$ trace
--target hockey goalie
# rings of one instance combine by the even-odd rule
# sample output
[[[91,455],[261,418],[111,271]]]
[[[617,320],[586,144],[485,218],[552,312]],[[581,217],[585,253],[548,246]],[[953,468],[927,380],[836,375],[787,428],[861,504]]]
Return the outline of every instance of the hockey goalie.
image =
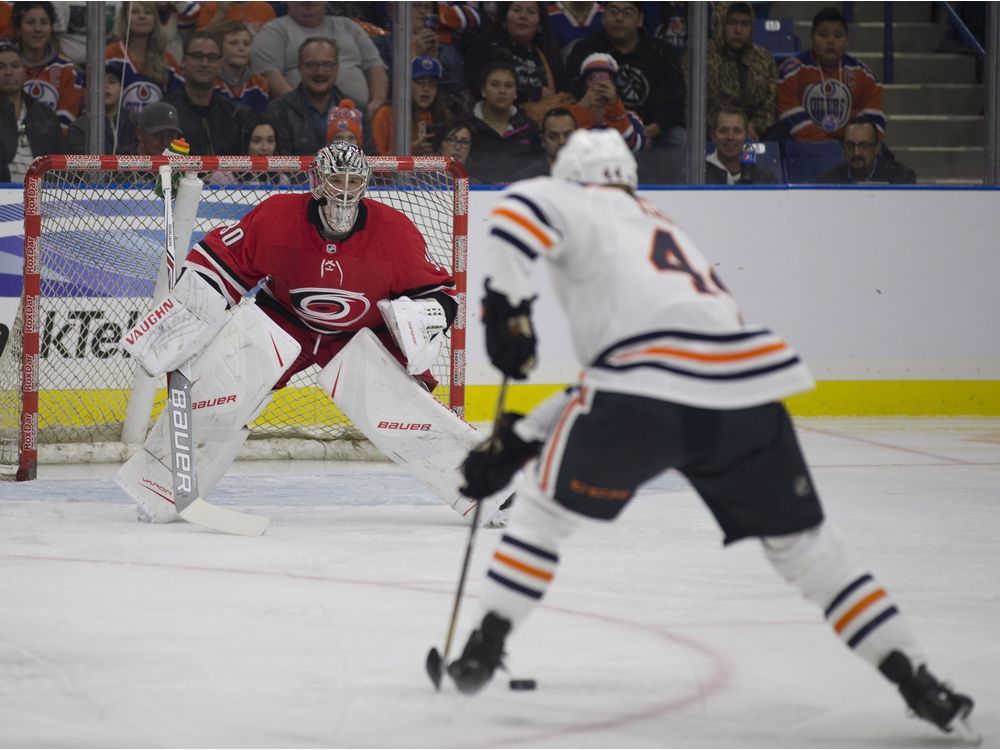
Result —
[[[319,384],[356,426],[380,451],[430,487],[446,504],[465,517],[476,503],[461,495],[460,463],[484,437],[430,395],[437,383],[430,371],[457,311],[454,282],[449,272],[429,259],[421,233],[404,214],[365,195],[372,172],[364,152],[354,144],[336,142],[318,151],[309,172],[310,192],[274,195],[262,201],[237,223],[214,229],[191,249],[175,287],[121,342],[149,375],[160,376],[190,362],[197,482],[203,497],[222,479],[248,436],[247,426],[265,409],[274,391],[283,388],[295,374],[314,364],[320,366]],[[169,428],[163,415],[150,431],[144,445],[118,472],[115,480],[138,504],[140,520],[162,523],[178,518],[173,502]],[[483,526],[499,525],[505,513],[495,514],[508,492],[483,500]],[[245,297],[260,282],[255,300]]]

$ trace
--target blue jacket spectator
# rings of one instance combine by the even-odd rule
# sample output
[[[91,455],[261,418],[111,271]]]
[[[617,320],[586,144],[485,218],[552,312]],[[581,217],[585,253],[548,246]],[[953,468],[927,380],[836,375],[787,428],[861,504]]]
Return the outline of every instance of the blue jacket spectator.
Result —
[[[602,29],[603,11],[599,2],[577,2],[573,3],[551,2],[547,8],[548,24],[554,36],[564,62],[570,53],[573,45],[579,40],[592,37]]]

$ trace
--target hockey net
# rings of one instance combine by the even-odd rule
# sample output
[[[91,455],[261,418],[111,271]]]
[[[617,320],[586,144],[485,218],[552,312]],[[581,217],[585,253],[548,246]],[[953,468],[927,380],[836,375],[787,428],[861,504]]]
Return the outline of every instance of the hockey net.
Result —
[[[136,448],[163,407],[165,380],[154,384],[146,401],[138,395],[143,374],[119,344],[121,337],[151,307],[164,250],[163,206],[154,191],[157,168],[169,161],[175,172],[198,175],[203,183],[190,238],[183,252],[212,228],[235,221],[265,198],[278,193],[308,190],[307,170],[312,157],[168,157],[50,156],[36,160],[25,179],[24,289],[18,315],[0,361],[0,470],[5,478],[34,479],[37,463],[122,461]],[[442,157],[370,157],[374,173],[367,196],[403,211],[424,235],[430,258],[454,272],[460,308],[448,341],[431,370],[440,383],[434,395],[462,416],[464,403],[465,269],[468,187],[463,168]],[[293,377],[252,427],[246,455],[258,458],[376,457],[374,450],[315,385],[316,366]],[[293,247],[288,262],[295,262]]]

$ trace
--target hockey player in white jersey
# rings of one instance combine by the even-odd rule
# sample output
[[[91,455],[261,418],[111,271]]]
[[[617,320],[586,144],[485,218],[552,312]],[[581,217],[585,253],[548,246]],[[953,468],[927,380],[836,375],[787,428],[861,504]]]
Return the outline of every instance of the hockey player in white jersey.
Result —
[[[553,286],[567,314],[584,375],[574,389],[545,403],[530,416],[504,414],[497,443],[488,441],[465,461],[466,495],[486,497],[535,456],[519,486],[508,529],[496,547],[483,592],[483,618],[448,671],[462,692],[477,693],[502,663],[505,640],[542,598],[556,575],[561,547],[583,519],[613,520],[643,484],[671,467],[683,473],[713,513],[729,544],[748,537],[758,537],[767,558],[780,574],[820,609],[840,640],[897,686],[910,710],[946,732],[967,733],[972,700],[942,684],[928,671],[920,644],[884,586],[856,561],[826,521],[788,414],[778,399],[812,388],[812,378],[792,347],[768,329],[745,324],[737,304],[700,251],[680,228],[635,194],[637,165],[617,132],[580,130],[573,134],[554,164],[553,175],[514,184],[492,213],[489,226],[491,266],[483,308],[487,350],[493,364],[511,378],[524,378],[534,364],[535,340],[531,319],[533,265],[540,258],[548,262]]]

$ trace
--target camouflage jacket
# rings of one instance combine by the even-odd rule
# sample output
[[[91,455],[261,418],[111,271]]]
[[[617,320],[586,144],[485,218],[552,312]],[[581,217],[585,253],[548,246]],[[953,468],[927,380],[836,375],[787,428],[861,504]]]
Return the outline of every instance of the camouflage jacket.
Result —
[[[778,75],[777,65],[770,53],[751,42],[737,53],[727,48],[723,40],[723,30],[730,3],[720,3],[715,9],[713,16],[713,35],[707,51],[707,108],[710,118],[721,106],[735,106],[745,111],[751,125],[759,135],[776,121],[776,91]]]

